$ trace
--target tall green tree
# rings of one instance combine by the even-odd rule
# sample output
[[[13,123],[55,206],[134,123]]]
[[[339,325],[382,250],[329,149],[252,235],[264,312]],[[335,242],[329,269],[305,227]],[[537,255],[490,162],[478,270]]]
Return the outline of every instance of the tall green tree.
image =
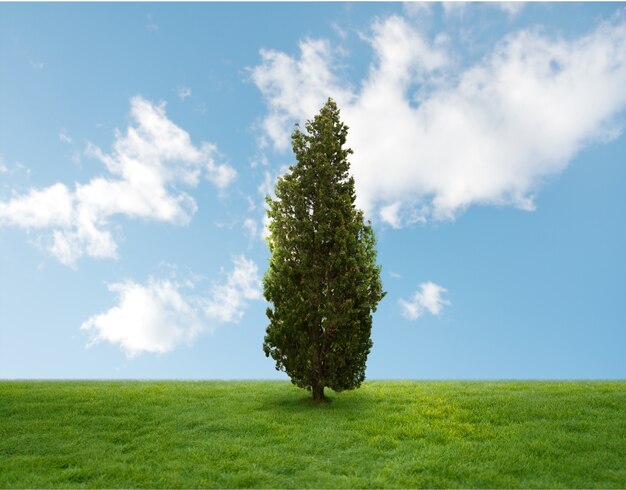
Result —
[[[311,390],[313,400],[324,400],[324,387],[340,391],[359,387],[365,377],[366,361],[372,346],[371,336],[372,314],[385,294],[380,277],[381,268],[376,263],[375,235],[369,222],[365,223],[362,211],[355,208],[355,187],[348,159],[353,150],[345,147],[348,127],[340,121],[340,112],[333,100],[329,99],[317,116],[305,124],[305,133],[297,125],[292,135],[292,146],[297,162],[275,185],[275,199],[266,197],[270,221],[268,242],[271,253],[269,268],[264,275],[264,296],[271,305],[267,310],[269,321],[263,347],[266,355],[276,360],[276,369],[285,371],[295,385]]]

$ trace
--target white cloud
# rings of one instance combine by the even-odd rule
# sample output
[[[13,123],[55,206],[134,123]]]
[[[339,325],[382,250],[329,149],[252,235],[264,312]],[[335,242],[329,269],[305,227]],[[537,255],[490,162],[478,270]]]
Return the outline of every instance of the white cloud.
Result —
[[[43,70],[44,67],[44,63],[42,62],[38,62],[30,61],[31,66],[33,69],[38,71]]]
[[[179,87],[178,91],[178,95],[181,100],[182,101],[183,101],[188,97],[192,95],[192,90],[188,87]]]
[[[262,226],[261,238],[265,240],[266,239],[270,236],[270,228],[271,220],[267,214],[266,213],[263,217],[262,222],[263,228]]]
[[[109,285],[109,291],[117,294],[119,299],[118,305],[101,314],[93,316],[81,325],[80,329],[91,331],[93,335],[88,346],[104,341],[119,345],[130,358],[144,352],[161,353],[168,352],[178,345],[191,342],[204,327],[192,305],[184,299],[179,290],[180,286],[167,280],[159,281],[151,278],[145,286],[129,281]]]
[[[243,314],[243,308],[247,300],[253,300],[261,298],[260,280],[256,264],[242,256],[240,256],[234,259],[234,269],[229,273],[225,283],[216,285],[212,288],[210,298],[206,302],[204,308],[204,312],[207,317],[222,322],[233,322],[239,320]]]
[[[0,174],[8,172],[8,168],[6,166],[3,158],[0,154]]]
[[[271,171],[265,170],[263,180],[257,189],[262,196],[264,200],[266,196],[274,197],[274,191],[275,183],[278,177],[277,175],[272,175]]]
[[[108,342],[118,346],[131,358],[143,353],[166,353],[181,345],[189,345],[200,333],[209,332],[219,323],[238,321],[243,316],[248,301],[260,298],[260,280],[256,264],[241,256],[234,259],[234,268],[228,273],[225,283],[215,285],[208,294],[194,296],[186,291],[194,283],[184,285],[168,279],[162,280],[151,278],[143,285],[130,280],[108,285],[109,290],[118,296],[117,305],[102,313],[91,317],[81,325],[80,329],[90,332],[91,336],[88,347],[101,342]]]
[[[429,281],[419,285],[419,290],[414,293],[413,297],[409,300],[400,299],[399,302],[403,315],[410,320],[416,320],[426,312],[436,316],[440,314],[445,306],[450,305],[450,301],[443,298],[443,294],[448,290],[430,281]]]
[[[217,164],[215,158],[212,157],[207,159],[205,169],[207,179],[220,189],[224,189],[230,185],[235,180],[237,173],[232,166],[225,164]],[[217,154],[217,146],[204,143],[203,148],[210,155]]]
[[[71,144],[73,141],[72,139],[63,128],[59,133],[59,135],[58,136],[60,141],[67,144]]]
[[[6,203],[0,202],[0,225],[8,225],[17,226],[25,229],[47,227],[68,227],[73,221],[73,196],[65,185],[58,183],[42,190],[31,189],[28,194],[14,198]]]
[[[534,197],[544,180],[562,172],[581,149],[594,141],[605,141],[620,134],[619,117],[626,106],[626,23],[623,12],[578,39],[568,40],[551,37],[539,30],[522,30],[503,39],[476,65],[464,68],[450,61],[448,37],[440,34],[430,41],[398,15],[374,22],[370,41],[375,58],[357,93],[336,74],[334,52],[327,40],[308,40],[301,42],[299,59],[277,51],[261,51],[262,63],[253,70],[253,79],[266,99],[268,113],[262,124],[266,135],[278,150],[286,149],[293,123],[313,117],[329,95],[336,99],[349,129],[348,145],[356,151],[351,159],[357,188],[357,203],[370,216],[380,216],[395,227],[423,219],[453,219],[471,205],[508,205],[525,210],[534,210]],[[306,77],[311,67],[322,75]]]
[[[260,230],[261,226],[258,221],[249,217],[244,219],[243,223],[243,227],[246,231],[250,239],[262,238],[262,231]]]
[[[265,240],[269,235],[269,229],[270,219],[267,215],[268,206],[265,199],[268,195],[272,199],[277,199],[274,192],[276,183],[279,177],[287,172],[289,168],[287,165],[282,165],[277,172],[270,172],[269,170],[265,170],[263,174],[263,179],[257,189],[263,200],[261,206],[264,211],[263,215],[258,222],[250,218],[246,219],[243,226],[248,230],[250,236],[256,236],[262,240]]]
[[[247,210],[250,211],[254,211],[257,209],[257,205],[252,197],[248,195],[245,195],[248,206]]]
[[[250,161],[250,168],[255,168],[259,166],[259,165],[263,166],[267,166],[268,164],[268,160],[267,156],[263,153],[261,153],[257,155]]]
[[[506,1],[502,2],[495,2],[495,6],[507,14],[510,19],[514,19],[521,11],[525,7],[525,3],[521,1]]]
[[[401,221],[399,216],[399,212],[401,203],[399,202],[394,202],[394,203],[381,207],[379,214],[382,221],[392,226],[392,228],[396,229],[401,227]]]
[[[126,134],[116,131],[112,151],[108,155],[90,143],[87,154],[100,160],[108,170],[109,176],[94,178],[85,184],[77,184],[71,193],[64,184],[58,183],[42,190],[32,189],[25,195],[15,197],[7,202],[0,202],[0,225],[11,225],[26,228],[52,228],[52,236],[48,251],[64,264],[71,265],[83,255],[99,258],[114,258],[117,254],[117,246],[109,229],[111,218],[117,215],[183,225],[187,224],[197,209],[195,201],[191,196],[178,190],[179,185],[195,187],[203,175],[221,190],[231,183],[236,174],[232,166],[216,163],[217,148],[209,143],[193,146],[188,133],[167,118],[164,104],[156,105],[140,97],[134,97],[131,101],[131,115],[133,122],[126,130]]]
[[[329,41],[305,39],[299,43],[300,56],[298,60],[278,51],[261,49],[260,54],[264,62],[252,70],[252,79],[266,97],[270,113],[263,121],[262,126],[264,131],[276,147],[284,150],[289,147],[291,128],[294,119],[301,120],[303,114],[314,114],[319,110],[320,100],[324,100],[332,93],[337,100],[349,101],[350,97],[349,91],[342,87],[333,72],[333,52]]]

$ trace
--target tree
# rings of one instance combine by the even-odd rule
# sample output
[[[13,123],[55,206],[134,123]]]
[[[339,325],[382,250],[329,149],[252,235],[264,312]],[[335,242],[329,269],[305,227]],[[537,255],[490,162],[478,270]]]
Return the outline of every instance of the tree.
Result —
[[[275,185],[276,200],[267,197],[269,224],[268,242],[271,254],[269,267],[264,276],[264,296],[273,305],[266,310],[269,321],[263,346],[265,354],[276,360],[276,369],[285,371],[295,385],[311,390],[315,401],[324,400],[324,387],[339,391],[358,388],[365,377],[366,360],[372,346],[371,338],[372,314],[384,295],[380,275],[381,269],[376,262],[375,236],[370,222],[364,223],[363,211],[355,209],[355,180],[349,173],[348,155],[354,153],[345,147],[348,127],[339,120],[339,110],[333,99],[329,99],[318,115],[306,123],[303,133],[297,124],[292,135],[292,146],[297,162]]]

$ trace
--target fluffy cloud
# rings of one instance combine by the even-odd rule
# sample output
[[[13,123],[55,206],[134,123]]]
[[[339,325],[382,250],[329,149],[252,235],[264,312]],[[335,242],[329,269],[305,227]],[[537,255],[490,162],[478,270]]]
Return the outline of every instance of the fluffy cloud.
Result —
[[[403,315],[410,320],[416,320],[427,311],[433,315],[438,316],[446,305],[450,305],[450,301],[443,298],[443,294],[448,290],[430,281],[419,284],[419,290],[414,293],[413,297],[409,300],[400,299],[399,302]]]
[[[73,198],[72,194],[65,185],[58,183],[42,190],[31,189],[27,194],[14,198],[6,203],[0,202],[0,225],[12,225],[24,228],[59,227],[67,227],[71,225],[73,218]]]
[[[261,295],[257,265],[241,256],[234,260],[234,270],[229,274],[225,283],[216,285],[212,288],[210,296],[205,303],[204,310],[205,315],[220,322],[231,322],[239,320],[243,314],[243,307],[247,300],[251,300],[260,299]]]
[[[248,236],[250,240],[258,239],[263,238],[260,222],[252,218],[249,217],[244,219],[242,225]]]
[[[572,40],[551,37],[538,29],[522,30],[503,39],[476,65],[463,68],[451,61],[449,39],[441,34],[430,40],[398,15],[374,22],[370,42],[375,58],[357,93],[337,74],[335,52],[326,40],[301,41],[299,59],[274,51],[261,51],[262,63],[253,70],[253,79],[267,101],[268,113],[263,122],[264,132],[278,150],[286,148],[293,123],[314,116],[329,95],[339,102],[344,119],[350,128],[348,144],[353,148],[352,167],[356,182],[358,203],[370,217],[378,217],[395,227],[425,219],[453,219],[470,205],[508,205],[525,210],[534,210],[534,196],[544,180],[563,171],[575,155],[590,142],[608,140],[619,134],[622,111],[626,106],[626,22],[622,11],[609,21],[600,24],[588,34]],[[313,71],[320,76],[306,76]]]
[[[109,291],[117,294],[119,298],[118,305],[101,314],[91,317],[80,328],[84,330],[92,331],[93,335],[89,345],[104,341],[119,345],[130,358],[144,352],[161,353],[169,351],[179,344],[191,342],[202,329],[203,325],[195,309],[181,294],[179,285],[169,281],[159,281],[151,278],[145,286],[129,281],[109,285]]]
[[[217,284],[205,295],[191,295],[185,290],[189,287],[170,280],[149,279],[146,284],[139,284],[131,280],[109,285],[109,290],[118,296],[118,304],[103,313],[93,316],[81,325],[81,329],[90,332],[91,336],[88,347],[103,341],[119,346],[130,358],[143,353],[163,353],[168,352],[181,345],[190,344],[200,333],[211,331],[217,323],[236,322],[243,316],[248,301],[260,298],[260,281],[257,266],[251,261],[241,256],[234,259],[233,269],[229,272],[223,284]]]
[[[264,240],[269,236],[269,228],[270,220],[267,214],[268,206],[264,199],[268,196],[275,200],[274,188],[278,178],[287,172],[289,168],[287,165],[282,165],[276,172],[264,171],[264,177],[257,189],[263,200],[260,207],[263,211],[262,216],[257,218],[247,217],[242,224],[249,237]],[[249,206],[248,211],[255,211],[258,207],[255,205]],[[253,204],[252,198],[248,197],[249,203]]]
[[[260,52],[263,63],[253,69],[251,73],[253,81],[265,96],[269,109],[269,114],[263,121],[262,126],[265,133],[277,148],[283,150],[288,148],[293,121],[303,119],[303,115],[315,114],[319,109],[320,103],[332,93],[337,100],[350,101],[350,90],[342,87],[333,71],[333,49],[328,41],[307,39],[299,43],[300,59],[295,59],[279,51],[262,49]]]
[[[399,214],[401,203],[398,201],[394,202],[394,203],[381,207],[379,214],[380,219],[384,222],[390,225],[395,229],[401,228],[401,220]]]
[[[87,154],[101,161],[109,173],[107,177],[97,177],[84,184],[76,184],[73,192],[60,182],[44,189],[32,189],[25,195],[15,197],[7,202],[0,202],[0,225],[14,225],[25,229],[50,228],[52,233],[47,250],[64,264],[71,265],[82,255],[100,258],[112,258],[117,256],[117,246],[109,228],[111,217],[120,215],[181,225],[187,224],[196,210],[196,203],[190,195],[177,190],[178,185],[195,187],[203,175],[221,190],[231,183],[236,173],[230,166],[216,163],[216,147],[209,143],[193,146],[188,133],[167,118],[164,104],[157,105],[138,96],[131,100],[131,116],[133,121],[124,134],[116,130],[112,151],[107,154],[94,145],[88,145]]]

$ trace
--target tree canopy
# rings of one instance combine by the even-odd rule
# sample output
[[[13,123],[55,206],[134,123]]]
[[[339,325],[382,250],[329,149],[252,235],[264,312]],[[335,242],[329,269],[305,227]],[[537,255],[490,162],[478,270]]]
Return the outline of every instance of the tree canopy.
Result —
[[[267,197],[269,224],[268,242],[271,254],[269,267],[264,276],[264,296],[271,305],[267,310],[269,321],[263,347],[265,354],[276,360],[276,368],[287,373],[295,385],[311,390],[314,400],[324,400],[324,388],[328,387],[335,391],[357,388],[365,378],[366,361],[371,348],[372,314],[385,294],[380,277],[381,268],[376,264],[376,243],[373,229],[355,205],[355,185],[348,159],[353,150],[344,147],[349,129],[340,119],[340,112],[333,100],[329,98],[318,114],[306,123],[304,133],[297,124],[292,136],[292,146],[297,162],[275,185],[275,199]]]

